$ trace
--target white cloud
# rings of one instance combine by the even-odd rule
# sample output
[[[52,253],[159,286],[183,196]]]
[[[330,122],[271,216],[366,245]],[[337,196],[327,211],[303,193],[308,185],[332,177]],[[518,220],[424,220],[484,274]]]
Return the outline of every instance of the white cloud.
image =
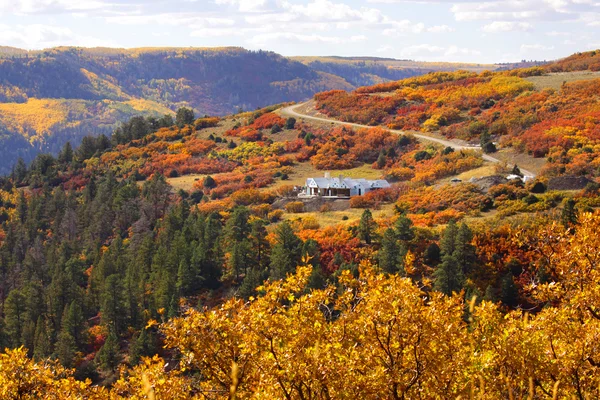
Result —
[[[351,36],[350,38],[334,36],[326,36],[314,34],[300,34],[285,32],[277,32],[275,33],[269,33],[256,35],[249,40],[248,42],[256,46],[265,46],[272,42],[280,41],[283,40],[287,42],[315,43],[336,44],[342,44],[362,42],[368,39],[362,35]]]
[[[434,26],[427,28],[427,31],[433,33],[450,33],[455,31],[455,28],[451,27],[447,25],[438,25]]]
[[[470,58],[481,55],[479,51],[454,45],[446,47],[428,44],[422,44],[418,45],[414,45],[406,47],[400,51],[400,55],[403,57],[428,61],[432,60],[443,61],[463,61],[465,60],[474,61]]]
[[[554,46],[548,46],[540,44],[524,44],[520,46],[520,49],[521,53],[538,52],[549,51],[554,49]]]
[[[425,25],[422,23],[413,23],[408,20],[401,20],[403,21],[398,21],[391,24],[392,28],[384,29],[383,34],[387,36],[402,36],[408,34],[415,34],[423,32],[425,29]]]
[[[486,25],[482,28],[484,32],[490,33],[509,32],[523,32],[532,30],[533,26],[529,23],[525,22],[507,21],[494,21],[491,23]]]
[[[378,53],[388,53],[392,51],[393,51],[393,47],[389,45],[382,45],[375,51]]]
[[[87,47],[108,46],[115,46],[110,42],[83,35],[77,35],[66,27],[37,24],[11,26],[0,24],[0,42],[6,45],[28,49],[40,49],[66,45],[83,46]]]
[[[469,2],[458,0],[453,2],[451,9],[457,21],[500,20],[506,21],[511,20],[544,21],[575,21],[580,20],[585,13],[594,12],[598,10],[597,4],[596,0],[491,0],[480,2]]]
[[[140,15],[123,15],[107,17],[106,20],[111,23],[126,25],[167,25],[200,27],[213,27],[232,26],[236,23],[235,19],[209,16],[203,14],[185,13],[166,13],[162,14]]]
[[[215,0],[216,5],[231,5],[237,7],[240,12],[255,12],[262,11],[268,8],[269,4],[269,0]]]
[[[103,0],[0,0],[0,15],[4,14],[21,16],[34,15],[74,14],[81,14],[86,15],[93,11],[95,13],[101,13],[106,14],[122,12],[131,12],[136,8],[135,4],[128,2],[121,4],[117,1],[112,2]]]

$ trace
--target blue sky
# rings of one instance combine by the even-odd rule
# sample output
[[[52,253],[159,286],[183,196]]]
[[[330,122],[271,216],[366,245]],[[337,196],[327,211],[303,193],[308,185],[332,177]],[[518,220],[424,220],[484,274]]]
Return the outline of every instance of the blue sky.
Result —
[[[287,56],[298,55],[376,56],[431,61],[505,62],[526,59],[548,60],[567,56],[574,52],[600,48],[600,0],[493,0],[483,1],[461,0],[156,0],[0,0],[0,44],[30,49],[38,49],[61,45],[126,47],[175,46],[187,47],[240,46],[247,48],[272,50]]]

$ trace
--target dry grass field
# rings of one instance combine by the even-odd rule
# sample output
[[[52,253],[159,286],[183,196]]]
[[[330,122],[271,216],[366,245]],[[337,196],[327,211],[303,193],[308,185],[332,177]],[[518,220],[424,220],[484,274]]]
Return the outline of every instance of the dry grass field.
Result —
[[[582,71],[577,72],[551,73],[546,75],[529,77],[526,79],[533,83],[539,90],[547,88],[551,88],[559,91],[563,83],[568,83],[577,81],[599,79],[600,77],[600,72]]]
[[[310,218],[316,220],[321,228],[329,226],[333,226],[342,224],[347,225],[356,224],[360,219],[364,210],[362,209],[349,209],[342,211],[316,212],[294,213],[284,213],[284,220],[295,221]],[[394,214],[394,204],[381,205],[381,208],[377,210],[372,210],[373,216],[376,219],[384,219],[392,217]],[[347,217],[347,219],[342,218]]]

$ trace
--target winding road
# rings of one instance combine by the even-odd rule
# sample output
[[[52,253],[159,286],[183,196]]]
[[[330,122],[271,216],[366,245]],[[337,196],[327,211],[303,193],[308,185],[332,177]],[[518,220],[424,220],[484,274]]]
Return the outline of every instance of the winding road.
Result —
[[[373,126],[364,125],[355,123],[346,122],[304,114],[299,112],[298,109],[308,104],[305,102],[280,109],[280,113],[285,116],[310,120],[336,124],[341,125],[360,128],[372,128]],[[420,134],[413,133],[413,135],[421,141],[427,141],[437,143],[447,147],[450,147],[456,150],[481,150],[481,146],[472,146],[460,144],[450,140],[432,137]],[[482,158],[487,161],[494,163],[501,163],[502,161],[487,154],[482,154]],[[536,176],[531,172],[520,168],[521,173],[526,177],[533,178]],[[388,129],[390,132],[401,135],[407,134],[405,131]]]

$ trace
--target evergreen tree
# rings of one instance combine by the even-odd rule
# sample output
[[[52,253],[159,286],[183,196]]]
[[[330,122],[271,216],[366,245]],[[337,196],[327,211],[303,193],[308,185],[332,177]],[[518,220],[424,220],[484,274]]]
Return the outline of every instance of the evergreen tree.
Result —
[[[231,273],[237,278],[242,271],[246,272],[250,257],[250,244],[248,238],[249,233],[251,232],[252,228],[248,221],[249,219],[249,210],[245,207],[236,207],[230,217],[225,226],[224,232],[228,243],[227,250],[230,255],[229,264]]]
[[[273,246],[270,259],[271,272],[270,274],[273,279],[281,279],[285,278],[287,274],[293,272],[300,263],[302,254],[302,242],[295,234],[289,222],[285,221],[280,224],[276,231],[276,244]]]
[[[415,238],[415,233],[412,221],[411,219],[407,217],[405,213],[401,213],[399,217],[395,223],[394,226],[396,233],[398,239],[405,242],[409,242]]]
[[[27,176],[28,171],[27,170],[27,166],[25,162],[22,157],[19,157],[19,158],[13,170],[12,176],[13,180],[17,186],[23,184]]]
[[[387,228],[382,237],[381,246],[378,255],[379,267],[386,273],[392,274],[400,272],[403,273],[403,266],[400,261],[401,255],[401,250],[397,238],[396,233],[392,228]]]
[[[577,214],[575,206],[576,206],[576,201],[570,197],[569,199],[565,199],[563,203],[563,207],[561,215],[561,222],[565,229],[573,228],[578,222]]]
[[[519,167],[515,164],[512,169],[511,173],[515,175],[520,176],[522,177],[523,175]]]
[[[264,220],[254,220],[251,225],[251,231],[249,237],[250,244],[251,258],[255,265],[261,269],[267,268],[269,264],[269,243],[266,237],[268,233],[265,226],[266,224]]]
[[[102,321],[105,326],[111,327],[111,329],[114,333],[119,334],[125,329],[127,317],[127,308],[125,298],[124,287],[121,278],[118,274],[109,275],[106,281],[105,288],[102,297],[101,314],[102,312]]]
[[[375,223],[371,212],[368,208],[363,212],[358,228],[359,238],[367,244],[371,244],[373,237],[373,232],[375,228]]]
[[[509,271],[502,279],[501,283],[500,300],[505,304],[511,307],[515,307],[518,303],[518,290],[514,282],[514,278]]]
[[[69,368],[73,367],[73,362],[77,348],[75,340],[69,331],[65,329],[62,329],[58,336],[58,339],[55,350],[56,356],[63,366]]]
[[[70,142],[67,142],[63,147],[61,151],[58,156],[58,162],[63,165],[69,164],[73,161],[74,155],[73,149]]]
[[[96,357],[96,361],[99,366],[102,370],[109,371],[114,371],[117,367],[120,361],[119,350],[119,345],[117,336],[114,330],[110,329],[109,333],[103,345],[98,352]]]
[[[385,155],[383,151],[381,151],[376,161],[378,169],[383,169],[385,166],[387,162],[386,156]]]
[[[483,300],[493,302],[495,303],[497,300],[494,287],[492,285],[488,285],[485,292]]]
[[[176,120],[175,121],[177,126],[182,127],[186,125],[190,125],[194,123],[195,117],[193,110],[185,107],[182,107],[177,110],[176,116]]]
[[[471,243],[473,239],[473,234],[469,227],[464,223],[462,223],[457,231],[455,239],[455,248],[453,254],[465,274],[470,273],[474,267],[476,262],[476,249]]]
[[[440,252],[442,257],[445,255],[451,255],[455,252],[456,237],[458,233],[458,229],[455,221],[451,220],[444,231],[442,237],[440,241]]]
[[[450,295],[454,292],[458,292],[463,288],[464,280],[464,276],[463,269],[457,258],[461,253],[456,251],[457,246],[458,229],[454,221],[450,221],[443,234],[440,242],[441,258],[441,262],[436,268],[433,275],[434,279],[434,288],[443,293]]]
[[[140,363],[141,357],[147,357],[152,356],[155,352],[155,348],[152,335],[148,330],[143,328],[140,332],[135,338],[132,342],[129,353],[129,361],[130,365],[134,366]]]
[[[22,344],[21,339],[22,332],[26,321],[26,315],[25,298],[20,289],[13,289],[9,294],[4,303],[4,315],[5,331],[11,347],[18,347]]]
[[[34,343],[34,348],[33,355],[34,359],[38,360],[43,360],[50,356],[52,352],[52,344],[51,339],[50,328],[47,320],[40,316],[37,321],[36,325]]]
[[[251,268],[245,276],[240,287],[238,292],[238,296],[242,298],[247,299],[251,296],[257,296],[256,288],[262,285],[266,278],[265,273],[258,268]]]
[[[195,274],[190,263],[188,263],[182,260],[179,265],[177,276],[177,282],[176,286],[178,294],[181,296],[187,296],[191,294],[194,288],[194,282],[196,278]]]
[[[441,250],[439,246],[435,243],[432,243],[426,248],[424,256],[424,260],[427,265],[434,266],[438,264],[441,260]]]
[[[289,130],[294,129],[297,121],[296,120],[295,118],[291,117],[287,119],[285,124],[285,128]]]
[[[461,267],[454,256],[446,254],[442,256],[442,261],[436,268],[433,274],[434,278],[434,288],[439,291],[447,295],[451,295],[455,292],[459,292],[463,288],[464,280],[464,275]]]

